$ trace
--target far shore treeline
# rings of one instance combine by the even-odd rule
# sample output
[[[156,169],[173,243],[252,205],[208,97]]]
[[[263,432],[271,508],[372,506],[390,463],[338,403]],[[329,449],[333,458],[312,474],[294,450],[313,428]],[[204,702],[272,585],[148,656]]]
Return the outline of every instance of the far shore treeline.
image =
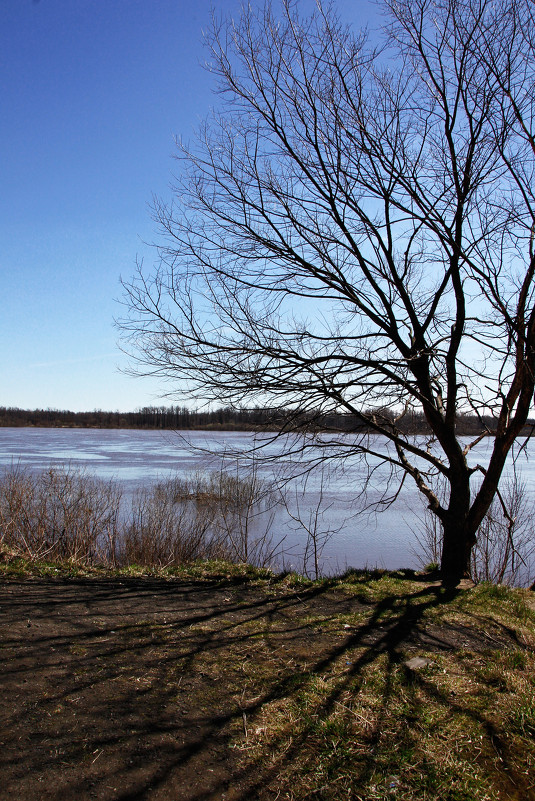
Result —
[[[331,413],[325,414],[268,408],[238,409],[223,407],[213,410],[201,410],[180,406],[150,406],[127,412],[97,410],[82,412],[54,409],[40,409],[30,410],[0,406],[0,427],[59,427],[117,429],[217,430],[240,431],[267,429],[274,430],[313,430],[351,433],[364,430],[369,427],[363,422],[359,424],[352,415]],[[380,414],[382,418],[390,418],[399,431],[414,434],[427,434],[429,430],[422,414],[410,413],[395,421],[396,415],[389,410],[382,409],[372,414]],[[491,434],[496,430],[494,418],[471,415],[460,415],[458,423],[458,434],[477,435],[486,430]],[[523,434],[529,434],[535,425],[535,421],[528,421]]]

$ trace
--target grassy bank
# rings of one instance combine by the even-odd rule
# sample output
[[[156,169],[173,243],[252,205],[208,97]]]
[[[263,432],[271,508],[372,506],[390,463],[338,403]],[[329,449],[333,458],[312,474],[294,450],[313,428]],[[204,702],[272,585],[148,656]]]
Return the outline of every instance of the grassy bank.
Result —
[[[132,565],[121,570],[28,560],[4,551],[0,572],[0,588],[18,587],[21,621],[27,613],[20,599],[29,586],[32,596],[50,593],[60,616],[62,593],[86,593],[95,621],[105,621],[96,633],[79,632],[88,619],[63,615],[61,626],[72,624],[80,639],[66,639],[67,667],[78,683],[63,690],[61,703],[50,700],[51,684],[43,678],[42,693],[31,696],[48,749],[64,721],[72,753],[62,755],[61,770],[85,771],[98,786],[98,798],[128,797],[135,776],[130,768],[134,731],[143,750],[154,735],[155,721],[164,720],[167,738],[187,719],[190,731],[205,727],[194,748],[182,751],[174,769],[194,773],[190,799],[201,797],[198,782],[208,781],[202,798],[254,799],[440,799],[454,801],[535,799],[535,612],[532,592],[482,584],[447,593],[431,577],[410,572],[351,572],[340,578],[311,582],[293,574],[272,575],[269,571],[221,562],[204,562],[149,571]],[[96,714],[94,728],[71,729],[72,707],[80,704],[80,682],[101,698],[113,697],[116,736],[114,752],[93,694],[84,715]],[[154,778],[169,753],[160,747],[144,759],[144,778],[135,780],[160,798],[174,797],[172,786]],[[50,630],[57,650],[62,628]],[[72,745],[73,730],[80,739],[79,753]],[[114,764],[113,782],[106,771],[108,764]],[[79,711],[76,726],[86,719]]]

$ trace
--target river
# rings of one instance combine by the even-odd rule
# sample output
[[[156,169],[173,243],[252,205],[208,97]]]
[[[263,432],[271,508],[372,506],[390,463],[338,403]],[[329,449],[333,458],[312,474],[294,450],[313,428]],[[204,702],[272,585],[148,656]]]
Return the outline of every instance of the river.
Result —
[[[221,454],[250,448],[254,440],[254,434],[239,432],[188,432],[183,435],[167,431],[24,428],[0,428],[0,467],[8,467],[13,464],[33,470],[60,465],[82,468],[103,479],[113,479],[120,483],[126,496],[142,485],[176,475],[183,477],[192,471],[208,471],[221,468]],[[349,567],[377,567],[390,569],[421,566],[421,553],[414,533],[420,526],[425,507],[412,482],[407,481],[394,504],[377,514],[360,510],[367,471],[356,457],[348,457],[343,470],[312,470],[305,483],[302,479],[289,484],[286,491],[287,504],[295,516],[298,506],[301,522],[308,526],[317,524],[318,535],[330,534],[321,554],[321,568],[324,573],[339,572]],[[305,532],[301,524],[292,520],[282,505],[277,511],[273,528],[275,538],[285,537],[280,564],[302,570]],[[282,454],[271,462],[257,461],[256,467],[265,481],[274,482],[276,472],[297,470],[298,460]],[[535,444],[530,442],[526,455],[519,460],[519,467],[529,492],[535,485],[535,457]],[[383,467],[375,471],[366,499],[377,500],[385,489],[387,473]],[[472,463],[483,462],[492,442],[483,440],[471,454]],[[273,458],[281,444],[271,443],[264,450]],[[386,447],[384,443],[377,442],[378,451]],[[226,469],[233,469],[233,462],[227,462]]]

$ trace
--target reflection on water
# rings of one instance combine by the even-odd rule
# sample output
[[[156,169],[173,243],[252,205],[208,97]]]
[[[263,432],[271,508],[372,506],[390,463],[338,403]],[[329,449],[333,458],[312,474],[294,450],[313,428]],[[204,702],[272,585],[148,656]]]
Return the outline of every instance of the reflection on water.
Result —
[[[0,467],[16,464],[35,470],[65,464],[85,469],[104,479],[114,479],[120,482],[126,494],[131,494],[137,487],[175,475],[183,476],[192,471],[221,469],[221,456],[210,456],[209,451],[216,453],[243,450],[253,443],[254,434],[241,432],[188,432],[187,436],[193,448],[176,432],[163,431],[21,428],[0,428]],[[308,524],[317,510],[321,513],[317,518],[319,531],[336,530],[323,551],[322,564],[324,572],[336,572],[349,567],[419,567],[413,530],[418,524],[418,516],[423,514],[424,506],[416,490],[407,482],[394,505],[377,515],[356,514],[365,479],[365,470],[355,457],[349,457],[343,470],[325,473],[318,469],[309,474],[306,484],[288,488],[287,498],[294,512],[298,502],[301,519]],[[305,535],[282,508],[278,511],[275,525],[277,540],[282,533],[286,535],[286,566],[294,565],[299,570]],[[287,456],[281,456],[274,462],[258,465],[259,474],[271,481],[281,467],[292,469],[292,460]],[[385,486],[388,471],[380,469],[375,472],[369,496],[378,499]],[[533,487],[535,461],[522,458],[520,466],[529,490]],[[491,443],[484,440],[472,454],[473,463],[484,460]],[[276,443],[266,446],[266,452],[276,456]]]

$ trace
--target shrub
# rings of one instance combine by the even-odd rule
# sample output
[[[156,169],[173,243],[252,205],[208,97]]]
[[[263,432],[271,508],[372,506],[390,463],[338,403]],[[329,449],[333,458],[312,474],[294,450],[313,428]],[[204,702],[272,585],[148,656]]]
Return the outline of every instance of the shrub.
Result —
[[[35,474],[17,466],[5,471],[0,481],[0,538],[4,544],[30,559],[65,560],[88,563],[101,561],[107,563],[114,560],[118,533],[121,492],[114,482],[106,482],[90,476],[83,471],[71,467],[52,468]]]
[[[208,475],[196,474],[187,479],[173,478],[139,490],[134,495],[128,512],[123,508],[121,491],[115,482],[99,480],[76,468],[54,467],[36,474],[16,466],[0,475],[0,544],[31,560],[69,561],[87,565],[100,564],[111,566],[140,564],[149,567],[177,566],[189,561],[222,559],[236,563],[247,562],[263,567],[270,563],[274,551],[269,533],[273,517],[269,507],[270,492],[255,472],[242,476],[222,471]]]

